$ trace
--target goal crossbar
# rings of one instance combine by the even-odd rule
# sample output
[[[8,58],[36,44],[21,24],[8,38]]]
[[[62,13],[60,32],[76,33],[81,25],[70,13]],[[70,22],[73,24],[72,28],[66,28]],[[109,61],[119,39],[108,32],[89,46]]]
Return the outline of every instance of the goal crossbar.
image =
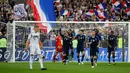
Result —
[[[101,24],[99,23],[104,24],[122,24],[120,25],[128,24],[128,62],[130,62],[130,22],[92,22],[78,21],[14,21],[13,24],[13,41],[15,41],[15,29],[16,23],[58,23],[56,24],[60,23],[58,24],[63,23],[67,23],[65,24],[69,23],[67,24],[71,23],[75,23],[76,24],[77,23],[86,24],[84,23],[89,24]],[[14,56],[13,61],[14,63],[15,61],[15,52],[13,52],[13,58]],[[13,51],[15,51],[15,42],[13,42]]]

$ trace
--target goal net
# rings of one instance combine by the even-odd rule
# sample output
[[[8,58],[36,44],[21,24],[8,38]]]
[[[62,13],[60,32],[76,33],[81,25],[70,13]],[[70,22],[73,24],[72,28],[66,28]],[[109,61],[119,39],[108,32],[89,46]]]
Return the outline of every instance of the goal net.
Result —
[[[28,61],[29,59],[30,53],[29,49],[25,52],[23,52],[29,33],[33,31],[33,26],[35,25],[39,26],[40,31],[40,39],[43,44],[43,48],[41,49],[42,53],[45,57],[45,61],[51,61],[53,56],[55,52],[55,39],[57,34],[60,28],[62,31],[62,32],[67,30],[69,32],[73,33],[74,37],[75,36],[79,33],[79,30],[83,30],[84,35],[86,36],[86,40],[85,42],[87,42],[87,40],[91,35],[91,31],[95,29],[99,31],[99,35],[101,40],[99,51],[99,55],[98,61],[104,62],[108,60],[107,57],[108,56],[107,49],[108,47],[107,42],[107,38],[110,32],[110,31],[114,31],[114,33],[117,37],[117,45],[115,54],[116,56],[116,61],[123,62],[121,61],[130,62],[130,49],[129,47],[130,43],[130,38],[129,34],[130,30],[130,23],[128,22],[65,22],[61,21],[57,22],[52,21],[48,22],[40,21],[14,21],[14,23],[12,24],[7,25],[7,42],[8,40],[7,49],[8,49],[6,53],[9,55],[5,57],[7,58],[7,60],[12,62],[19,61]],[[84,62],[87,58],[88,61],[90,57],[89,53],[90,50],[87,44],[85,43],[84,50],[85,48],[85,57]],[[74,49],[74,61],[77,61],[76,53],[76,49]],[[59,60],[60,62],[59,56],[57,56],[57,60]],[[37,55],[35,55],[35,58],[37,58]],[[69,56],[69,57],[71,61],[71,56]],[[71,49],[70,52],[71,54]]]

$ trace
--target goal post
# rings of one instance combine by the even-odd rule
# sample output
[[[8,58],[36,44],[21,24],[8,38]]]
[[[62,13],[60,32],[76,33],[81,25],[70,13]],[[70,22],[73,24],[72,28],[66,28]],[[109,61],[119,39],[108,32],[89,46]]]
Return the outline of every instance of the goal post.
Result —
[[[17,44],[16,46],[17,43],[16,38],[16,33],[17,29],[16,31],[17,28],[15,27],[20,26],[27,28],[31,26],[36,23],[36,24],[40,23],[41,25],[41,23],[45,25],[55,24],[55,26],[51,28],[53,29],[57,29],[64,27],[65,26],[63,26],[61,27],[58,26],[62,24],[66,25],[65,27],[66,27],[66,28],[64,28],[63,29],[65,30],[67,28],[69,29],[70,29],[76,25],[77,25],[81,24],[79,25],[84,25],[81,27],[79,26],[79,28],[77,27],[72,29],[77,30],[78,29],[78,30],[83,29],[91,29],[98,28],[103,29],[101,28],[105,29],[103,28],[107,26],[104,25],[111,24],[113,25],[110,27],[116,27],[120,26],[121,27],[120,25],[128,25],[128,27],[127,26],[123,26],[126,28],[122,29],[122,31],[127,28],[128,28],[128,32],[129,33],[125,33],[128,34],[127,40],[125,40],[129,42],[127,42],[128,44],[127,43],[128,47],[127,45],[128,51],[128,62],[130,62],[130,22],[86,22],[82,21],[84,22],[78,21],[14,21],[12,25],[12,29],[13,31],[12,36],[13,34],[12,40],[12,44],[13,50],[12,48],[13,52],[12,55],[11,62],[15,62],[16,60],[16,52],[15,52],[17,48],[16,49]],[[97,26],[94,25],[92,27],[91,24],[97,24]],[[105,24],[102,26],[98,26],[100,24]],[[70,25],[70,27],[68,28],[67,26],[68,25]],[[87,25],[89,25],[89,27],[87,28],[86,24]],[[71,25],[69,24],[75,24],[75,25]],[[51,47],[49,46],[48,46],[49,48]],[[10,28],[9,26],[8,28]],[[24,34],[26,34],[25,32]],[[25,37],[24,35],[23,37]],[[8,38],[10,38],[9,36]],[[23,41],[22,39],[21,41]]]

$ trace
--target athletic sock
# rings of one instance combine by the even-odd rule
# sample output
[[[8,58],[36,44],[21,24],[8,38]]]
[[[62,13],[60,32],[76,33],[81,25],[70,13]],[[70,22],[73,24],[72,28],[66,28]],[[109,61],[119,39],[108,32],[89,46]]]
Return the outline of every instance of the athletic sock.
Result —
[[[80,59],[78,55],[77,57],[78,59],[78,63],[80,63]]]
[[[71,53],[72,59],[74,55],[74,54],[73,50]]]
[[[93,62],[93,58],[91,58],[91,65],[94,66]]]
[[[81,63],[82,61],[83,63],[84,57],[84,55],[82,55]]]
[[[30,69],[34,69],[32,67],[34,56],[30,56]]]
[[[43,68],[43,60],[41,56],[39,56],[39,59],[40,67]]]
[[[115,55],[113,55],[113,61],[115,64]]]

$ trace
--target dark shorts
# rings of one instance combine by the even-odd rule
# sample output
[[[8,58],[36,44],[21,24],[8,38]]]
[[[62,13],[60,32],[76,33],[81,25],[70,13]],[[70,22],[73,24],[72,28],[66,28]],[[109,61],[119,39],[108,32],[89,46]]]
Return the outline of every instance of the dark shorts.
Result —
[[[108,52],[116,51],[115,50],[115,48],[113,46],[112,48],[108,48]]]
[[[73,48],[72,44],[69,44],[69,49],[73,49]]]
[[[68,55],[69,53],[69,47],[64,47],[63,50],[63,54],[64,54]]]
[[[77,53],[83,52],[84,50],[84,48],[82,47],[77,47]]]
[[[90,48],[90,56],[97,56],[97,49],[93,48]]]

